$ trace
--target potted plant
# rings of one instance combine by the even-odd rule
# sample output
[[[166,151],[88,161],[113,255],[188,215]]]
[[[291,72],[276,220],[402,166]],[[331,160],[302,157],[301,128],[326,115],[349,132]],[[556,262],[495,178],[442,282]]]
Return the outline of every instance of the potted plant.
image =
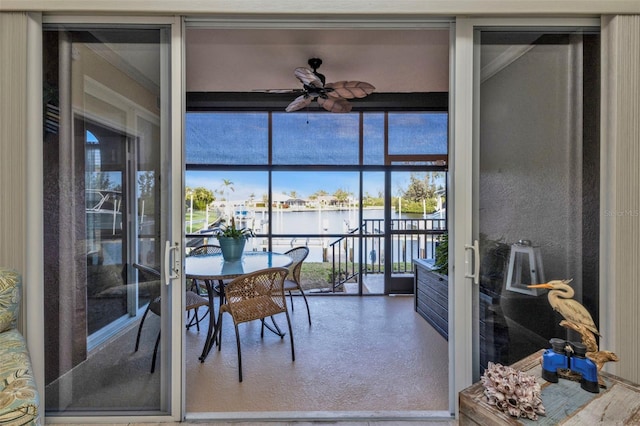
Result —
[[[439,237],[435,247],[435,252],[434,271],[446,276],[448,273],[448,233],[444,233]]]
[[[231,218],[229,225],[221,225],[217,230],[213,231],[217,238],[221,248],[223,257],[225,261],[235,261],[241,259],[246,241],[250,237],[255,236],[253,230],[245,227],[241,228],[236,228],[235,219]]]

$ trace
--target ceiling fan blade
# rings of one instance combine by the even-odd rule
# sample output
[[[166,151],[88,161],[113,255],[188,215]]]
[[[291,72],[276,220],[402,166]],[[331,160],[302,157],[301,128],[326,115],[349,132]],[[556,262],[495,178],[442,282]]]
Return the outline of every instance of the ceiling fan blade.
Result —
[[[299,93],[303,90],[299,89],[253,89],[252,92],[263,93],[283,94],[284,93]]]
[[[361,98],[365,97],[370,94],[375,90],[375,87],[369,83],[358,81],[339,81],[337,82],[329,83],[325,85],[325,88],[332,89],[327,91],[327,95],[333,98],[342,98],[346,99]]]
[[[306,107],[311,103],[312,99],[313,98],[303,95],[302,95],[293,100],[287,107],[285,111],[288,112],[296,111]]]
[[[294,69],[294,75],[305,85],[314,87],[319,88],[323,87],[323,84],[319,77],[312,71],[306,68],[301,67]]]
[[[326,110],[330,112],[337,113],[347,113],[351,111],[352,105],[347,101],[343,99],[339,98],[326,98],[318,97],[317,100],[320,105]]]

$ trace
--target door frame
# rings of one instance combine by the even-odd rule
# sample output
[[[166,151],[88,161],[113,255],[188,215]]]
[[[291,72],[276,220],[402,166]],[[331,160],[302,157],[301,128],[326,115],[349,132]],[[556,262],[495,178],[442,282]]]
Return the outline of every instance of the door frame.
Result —
[[[479,290],[473,279],[478,275],[479,263],[477,248],[472,248],[479,235],[474,235],[478,227],[478,174],[479,157],[478,153],[479,133],[479,92],[480,70],[474,35],[479,28],[496,27],[568,27],[601,26],[599,18],[506,18],[457,18],[455,28],[454,81],[452,85],[453,113],[451,164],[452,218],[451,223],[449,255],[454,261],[449,263],[453,284],[449,288],[450,327],[450,365],[456,366],[450,373],[452,399],[473,382],[474,373],[479,371],[478,352],[479,338],[477,328],[478,308],[477,303]],[[459,408],[456,400],[455,412],[457,418]]]
[[[457,18],[452,26],[453,39],[451,45],[450,97],[451,137],[449,184],[450,194],[449,212],[450,234],[450,255],[454,260],[450,265],[449,276],[453,278],[449,290],[449,367],[449,387],[450,411],[458,414],[457,394],[473,382],[473,287],[469,277],[475,265],[465,247],[473,242],[473,224],[477,203],[473,196],[474,188],[473,170],[477,160],[475,145],[477,131],[476,108],[477,96],[469,95],[474,93],[474,55],[473,34],[476,27],[497,26],[544,26],[599,25],[599,19],[587,18],[537,18],[533,19],[515,18]],[[171,154],[173,159],[172,174],[181,178],[172,180],[171,204],[180,207],[184,198],[183,190],[184,168],[183,164],[184,70],[184,25],[180,16],[154,18],[111,16],[74,16],[54,17],[72,23],[136,23],[171,24],[171,140]],[[172,346],[171,393],[171,416],[138,417],[142,421],[180,420],[184,415],[184,347],[181,324],[172,324],[171,339],[181,344]],[[43,303],[42,270],[30,275],[40,282],[40,287],[29,291],[28,328],[34,368],[42,385],[44,376],[44,338],[42,329],[39,325],[43,323]],[[37,38],[42,32],[42,21],[37,14],[32,14],[29,28],[34,40],[30,45],[28,55],[33,61],[29,68],[29,110],[35,117],[43,115],[40,106],[41,87],[42,45]],[[42,135],[34,131],[28,139],[28,154],[31,177],[29,188],[42,191]],[[172,314],[181,316],[184,274],[180,273],[176,282],[182,285],[172,285],[172,299],[181,301],[172,305]],[[179,214],[171,216],[173,232],[171,239],[181,246],[184,239],[184,231],[181,225],[182,207]],[[42,200],[31,202],[28,222],[41,230]],[[35,231],[27,238],[33,260],[42,260],[41,241]],[[182,272],[182,256],[178,256],[176,270]],[[44,389],[40,389],[44,404]],[[117,422],[117,416],[109,419]]]

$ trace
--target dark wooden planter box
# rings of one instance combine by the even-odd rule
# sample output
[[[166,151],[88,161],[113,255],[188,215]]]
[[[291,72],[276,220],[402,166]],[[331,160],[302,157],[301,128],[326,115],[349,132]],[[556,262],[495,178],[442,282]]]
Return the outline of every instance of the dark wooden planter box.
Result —
[[[414,288],[415,310],[437,330],[444,338],[448,340],[448,277],[433,271],[430,264],[422,259],[413,259],[414,271]]]

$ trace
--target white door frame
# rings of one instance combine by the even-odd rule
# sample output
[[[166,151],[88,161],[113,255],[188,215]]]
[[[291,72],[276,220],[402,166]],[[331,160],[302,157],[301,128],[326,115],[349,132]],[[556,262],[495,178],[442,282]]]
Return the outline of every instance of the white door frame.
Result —
[[[473,310],[474,306],[471,279],[465,276],[473,273],[474,263],[465,246],[473,243],[473,223],[475,219],[473,173],[476,158],[474,145],[476,122],[475,118],[477,98],[474,94],[474,55],[473,34],[476,27],[499,26],[587,26],[599,25],[599,19],[526,18],[487,18],[473,19],[460,17],[456,19],[452,51],[451,98],[450,190],[453,195],[450,204],[451,241],[450,254],[454,260],[450,265],[449,316],[450,331],[449,350],[449,385],[450,411],[458,413],[457,394],[473,382]],[[184,83],[183,70],[184,56],[183,23],[179,17],[144,18],[140,17],[82,16],[55,17],[61,22],[92,23],[148,23],[172,25],[171,48],[171,134],[172,176],[172,206],[182,206],[184,170],[182,163],[182,149],[184,98]],[[34,368],[41,384],[44,378],[44,346],[42,302],[42,288],[35,291],[29,285],[27,321]],[[184,345],[181,321],[173,321],[171,340],[180,344],[172,345],[171,396],[171,419],[178,421],[184,416]],[[41,83],[42,45],[35,41],[30,45],[29,57],[35,59],[30,66],[29,84],[34,102],[30,102],[32,117],[43,116],[36,103]],[[36,182],[42,182],[42,140],[35,131],[29,141],[30,190],[38,189]],[[182,301],[172,304],[172,317],[182,317],[184,275],[180,273],[176,282],[182,285],[172,285],[172,299]],[[172,240],[182,246],[184,235],[181,223],[181,214],[174,214],[171,218],[173,231]],[[42,204],[41,200],[30,203],[31,213],[27,221],[41,230],[41,218]],[[41,241],[34,233],[28,242],[31,255],[41,252]],[[41,23],[35,18],[30,23],[31,34],[41,33]],[[138,417],[140,421],[167,421],[167,417]],[[42,282],[42,273],[30,275]],[[182,255],[177,270],[182,272]],[[113,417],[112,421],[131,419]],[[45,389],[40,389],[43,398]],[[78,422],[84,419],[74,418]]]

